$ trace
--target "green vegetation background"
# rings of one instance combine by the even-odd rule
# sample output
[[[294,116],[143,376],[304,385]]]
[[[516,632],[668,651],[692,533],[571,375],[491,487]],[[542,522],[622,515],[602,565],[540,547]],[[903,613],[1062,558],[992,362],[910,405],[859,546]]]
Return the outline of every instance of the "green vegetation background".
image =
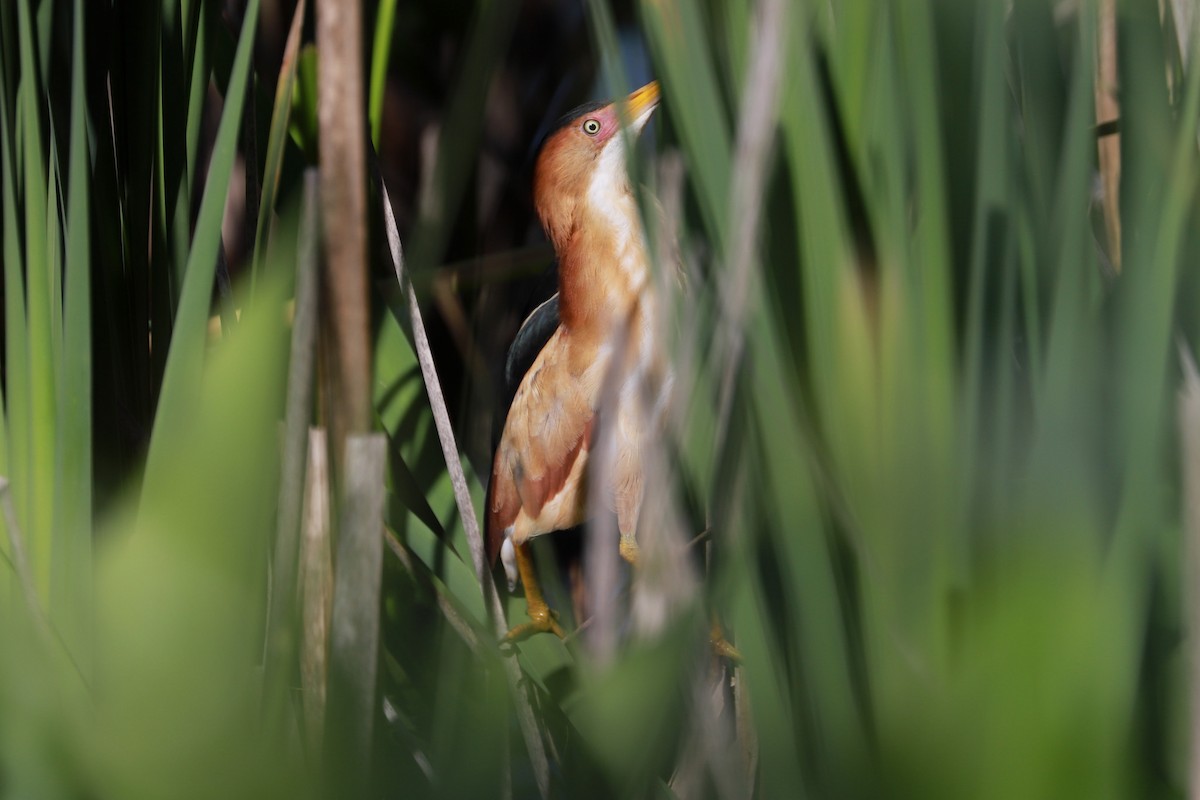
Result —
[[[540,129],[602,82],[616,96],[647,71],[663,83],[660,119],[635,164],[654,250],[674,237],[688,284],[670,319],[679,397],[650,504],[661,559],[621,588],[674,610],[650,635],[620,603],[615,654],[601,653],[597,624],[565,643],[544,635],[502,650],[472,559],[471,522],[457,504],[418,356],[424,332],[393,272],[380,193],[369,180],[374,419],[387,440],[381,586],[342,584],[378,650],[345,652],[310,633],[340,574],[303,568],[296,454],[330,411],[304,297],[319,245],[310,173],[318,152],[314,8],[295,26],[295,2],[11,0],[0,4],[0,197],[4,300],[0,440],[0,797],[598,796],[1059,798],[1180,797],[1189,785],[1190,537],[1200,536],[1200,387],[1191,363],[1200,329],[1195,2],[1029,0],[510,2],[365,3],[362,52],[370,131],[446,394],[475,512],[481,508],[505,348],[522,317],[551,287],[550,256],[528,208],[529,159]],[[745,657],[736,671],[709,656],[708,614],[717,615]],[[365,713],[336,688],[346,667],[377,678]],[[327,697],[307,670],[326,652],[334,668]]]

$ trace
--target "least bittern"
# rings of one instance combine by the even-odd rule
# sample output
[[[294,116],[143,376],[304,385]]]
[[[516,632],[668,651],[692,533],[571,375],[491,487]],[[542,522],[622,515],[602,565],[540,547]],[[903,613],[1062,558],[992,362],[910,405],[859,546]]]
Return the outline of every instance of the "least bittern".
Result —
[[[589,456],[598,419],[613,440],[608,513],[616,513],[620,554],[632,564],[637,558],[636,530],[643,496],[642,449],[648,436],[655,435],[670,377],[664,354],[656,342],[656,307],[641,220],[627,172],[624,129],[636,136],[648,121],[659,101],[659,85],[654,81],[617,103],[584,105],[564,117],[548,135],[537,157],[534,180],[535,209],[558,257],[558,325],[522,379],[512,401],[494,460],[486,511],[486,529],[490,561],[501,558],[512,591],[519,576],[524,587],[530,623],[512,628],[509,639],[540,631],[563,633],[542,595],[534,569],[529,539],[582,524],[588,515]]]

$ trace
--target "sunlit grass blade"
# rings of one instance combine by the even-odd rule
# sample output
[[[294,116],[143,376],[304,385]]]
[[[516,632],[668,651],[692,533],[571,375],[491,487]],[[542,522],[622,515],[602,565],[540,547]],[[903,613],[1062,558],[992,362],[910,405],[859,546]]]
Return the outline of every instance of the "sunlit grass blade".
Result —
[[[157,69],[156,145],[155,172],[155,260],[154,301],[158,309],[157,319],[170,319],[179,295],[190,242],[190,186],[185,132],[187,121],[186,53],[184,7],[178,0],[165,0],[161,7],[161,30]],[[155,331],[161,342],[165,331]]]
[[[28,413],[29,435],[28,468],[23,485],[14,485],[16,497],[25,502],[25,518],[20,515],[21,503],[17,503],[18,517],[22,524],[30,553],[31,564],[43,604],[49,600],[54,490],[55,417],[56,407],[55,378],[51,344],[51,269],[47,247],[48,211],[47,173],[42,127],[42,91],[38,76],[33,29],[27,2],[18,0],[18,13],[22,82],[22,106],[25,238],[26,324],[23,337],[28,359]]]
[[[416,354],[395,317],[390,313],[385,315],[374,343],[375,375],[374,403],[380,426],[391,438],[391,490],[399,508],[394,508],[389,521],[399,540],[444,584],[463,608],[469,611],[480,626],[486,627],[487,621],[477,579],[467,556],[468,550],[457,513],[452,489],[441,470],[436,480],[429,480],[431,458],[439,457],[431,412],[424,391]]]
[[[23,347],[24,315],[24,297],[18,213],[14,176],[16,172],[9,108],[8,82],[6,73],[0,88],[0,214],[3,227],[3,278],[5,290],[5,340],[6,346],[5,385],[0,394],[0,475],[14,478],[14,465],[19,464],[20,473],[24,471],[28,448],[22,444],[27,438],[25,382],[26,360]],[[7,592],[13,585],[13,571],[9,568],[0,569],[0,591]],[[7,536],[0,536],[0,549],[11,562]],[[10,431],[10,421],[14,421],[14,410],[17,424]],[[17,398],[15,410],[13,404],[14,394]],[[0,71],[6,71],[0,63]]]
[[[184,52],[188,61],[186,145],[187,184],[190,191],[195,184],[195,171],[198,161],[199,140],[203,118],[202,110],[210,80],[210,68],[208,55],[209,41],[209,23],[210,13],[205,10],[206,3],[201,0],[184,0],[184,7],[191,6],[191,14],[185,14],[185,20],[192,21],[184,34],[191,43],[191,49]]]
[[[237,145],[254,37],[258,22],[259,0],[251,0],[246,12],[226,93],[224,109],[214,146],[183,285],[147,458],[146,486],[159,479],[164,461],[173,458],[175,445],[170,441],[187,429],[203,362],[206,324],[221,238],[220,227]]]
[[[42,563],[36,568],[44,605],[50,608],[53,561],[58,548],[56,520],[59,404],[58,385],[61,381],[61,299],[62,250],[56,142],[52,134],[50,141],[46,195],[48,202],[45,216],[47,227],[43,238],[46,263],[42,267],[44,276],[27,264],[30,337],[31,405],[34,434],[31,467],[34,471],[31,487],[33,491],[31,525],[41,528],[32,541],[42,547]],[[51,451],[43,455],[38,448],[50,445]],[[46,341],[39,341],[39,332],[43,328]]]
[[[253,260],[251,266],[251,289],[252,293],[259,275],[268,244],[267,240],[275,209],[280,177],[288,134],[288,128],[299,53],[300,40],[303,27],[307,0],[302,0],[297,3],[285,48],[275,96],[264,164],[262,194],[255,234]]]
[[[375,150],[379,149],[382,124],[382,113],[389,63],[394,40],[394,27],[396,0],[380,0],[375,21],[375,34],[372,47],[369,86],[369,102],[368,109],[371,137]]]
[[[71,120],[66,228],[67,239],[63,321],[63,357],[59,409],[61,434],[59,439],[56,528],[51,611],[82,670],[88,671],[86,614],[91,605],[92,580],[92,382],[91,292],[90,167],[84,73],[86,61],[83,30],[85,22],[84,0],[74,0]]]

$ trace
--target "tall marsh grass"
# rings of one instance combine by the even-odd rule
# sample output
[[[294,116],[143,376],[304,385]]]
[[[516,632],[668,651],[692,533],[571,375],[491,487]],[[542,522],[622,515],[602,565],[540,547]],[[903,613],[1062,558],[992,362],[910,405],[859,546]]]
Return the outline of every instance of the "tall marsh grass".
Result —
[[[288,2],[13,0],[0,4],[0,199],[4,294],[0,468],[0,797],[595,796],[1062,798],[1177,797],[1195,785],[1192,694],[1198,419],[1194,355],[1200,333],[1197,11],[1194,2],[652,0],[555,6],[581,37],[543,35],[552,13],[537,3],[363,4],[364,33],[329,46],[319,5]],[[531,230],[522,170],[539,120],[560,114],[594,74],[613,96],[635,83],[628,42],[642,42],[665,94],[655,129],[633,165],[663,285],[677,264],[687,280],[669,308],[677,393],[645,514],[646,570],[600,585],[613,603],[564,642],[546,635],[501,648],[498,633],[525,613],[481,565],[478,535],[502,336],[522,314],[512,300],[550,258]],[[363,119],[322,118],[318,74],[361,69]],[[369,317],[369,361],[347,367],[344,313]],[[332,131],[373,143],[363,162],[319,157]],[[715,619],[743,655],[738,666],[714,659],[707,638]],[[329,291],[335,269],[362,270],[366,297]],[[368,264],[334,254],[330,239],[357,230]],[[347,405],[370,396],[372,440]],[[562,584],[545,545],[538,549],[547,583]],[[334,182],[366,204],[331,201]]]

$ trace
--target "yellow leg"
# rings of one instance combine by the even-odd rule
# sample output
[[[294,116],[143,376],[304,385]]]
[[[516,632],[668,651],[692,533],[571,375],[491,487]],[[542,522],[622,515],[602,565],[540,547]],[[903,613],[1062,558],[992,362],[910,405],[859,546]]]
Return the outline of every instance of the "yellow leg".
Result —
[[[728,659],[736,664],[742,663],[743,658],[740,652],[725,638],[721,624],[714,613],[712,617],[712,623],[710,631],[710,643],[716,656]]]
[[[710,631],[710,642],[714,653],[717,657],[728,659],[736,664],[742,662],[742,654],[725,638],[722,627],[714,614]],[[620,555],[634,568],[638,567],[639,553],[639,548],[634,536],[622,533],[620,537],[619,548]]]
[[[512,627],[503,640],[513,642],[541,632],[551,632],[563,639],[564,634],[557,621],[556,616],[544,600],[536,574],[530,545],[526,543],[515,546],[516,563],[523,586],[527,604],[527,612],[531,622]]]
[[[619,553],[631,566],[636,567],[638,562],[639,552],[639,547],[633,535],[623,533],[620,535],[619,548]]]

